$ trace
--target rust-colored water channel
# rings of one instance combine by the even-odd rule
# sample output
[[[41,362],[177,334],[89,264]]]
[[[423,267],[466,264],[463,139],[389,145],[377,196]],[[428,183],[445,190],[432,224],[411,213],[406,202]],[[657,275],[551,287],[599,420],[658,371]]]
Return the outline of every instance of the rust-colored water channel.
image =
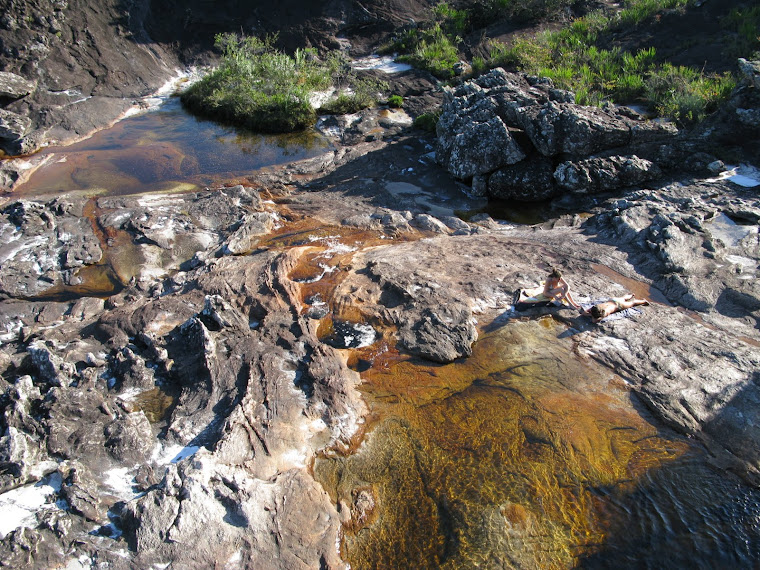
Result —
[[[683,568],[756,567],[760,550],[760,494],[733,476],[710,468],[704,450],[652,420],[619,377],[577,353],[565,326],[549,318],[510,321],[481,334],[471,357],[442,366],[401,355],[383,330],[358,348],[345,349],[348,362],[362,373],[362,390],[371,411],[364,438],[350,455],[326,453],[313,464],[313,472],[346,517],[340,550],[353,569],[398,568]],[[233,177],[245,167],[224,162],[211,166],[165,145],[179,131],[207,130],[212,127],[170,107],[170,118],[156,112],[124,123],[64,153],[68,158],[31,179],[24,190],[27,195],[44,194],[55,188],[82,191],[114,187],[116,193],[196,186],[219,176]],[[307,219],[286,225],[261,245],[273,250],[312,245],[290,277],[301,284],[304,306],[321,318],[320,333],[326,340],[334,333],[335,318],[359,322],[360,312],[327,303],[355,252],[389,236],[317,225]],[[259,155],[255,144],[213,131],[202,152],[206,155]],[[161,418],[165,397],[157,392],[154,416]],[[146,167],[159,174],[147,181]]]

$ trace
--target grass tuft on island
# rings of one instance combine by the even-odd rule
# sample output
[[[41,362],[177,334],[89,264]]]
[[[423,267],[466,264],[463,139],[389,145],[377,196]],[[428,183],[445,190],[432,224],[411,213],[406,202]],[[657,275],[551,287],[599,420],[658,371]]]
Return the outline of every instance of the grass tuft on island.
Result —
[[[314,92],[335,89],[338,94],[318,111],[326,113],[353,112],[374,105],[383,86],[377,82],[357,77],[340,53],[332,52],[320,60],[315,49],[297,49],[292,56],[284,53],[273,47],[278,37],[272,36],[262,39],[255,37],[241,37],[234,34],[218,34],[215,46],[222,51],[221,65],[183,92],[181,98],[183,105],[192,113],[258,132],[277,133],[300,131],[314,125],[318,112],[310,102]]]

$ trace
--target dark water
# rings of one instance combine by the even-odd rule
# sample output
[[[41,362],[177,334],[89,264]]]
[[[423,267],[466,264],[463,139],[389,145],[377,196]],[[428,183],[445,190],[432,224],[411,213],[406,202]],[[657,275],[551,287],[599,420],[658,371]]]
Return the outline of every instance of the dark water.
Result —
[[[15,194],[34,195],[79,192],[114,195],[160,191],[190,191],[209,185],[241,179],[254,170],[319,155],[330,148],[330,141],[313,131],[283,135],[258,135],[192,117],[183,110],[178,98],[171,98],[158,109],[124,119],[111,128],[100,132],[82,142],[64,147],[51,147],[41,152],[40,156],[50,156],[50,161],[35,172],[27,183],[18,187]]]

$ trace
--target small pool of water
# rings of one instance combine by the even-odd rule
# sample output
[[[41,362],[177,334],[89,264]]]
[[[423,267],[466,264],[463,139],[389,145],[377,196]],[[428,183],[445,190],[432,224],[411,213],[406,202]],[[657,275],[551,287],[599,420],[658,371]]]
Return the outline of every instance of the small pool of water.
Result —
[[[508,568],[632,567],[653,568],[752,566],[760,549],[760,534],[756,527],[760,510],[760,492],[743,485],[738,479],[708,467],[703,449],[651,421],[615,374],[575,355],[571,339],[562,338],[564,327],[547,318],[538,321],[512,322],[480,338],[471,357],[446,365],[433,365],[373,347],[372,367],[362,372],[363,389],[374,419],[365,440],[352,456],[322,456],[314,465],[315,475],[347,518],[341,552],[352,568]]]
[[[81,142],[63,147],[50,147],[41,151],[35,158],[48,158],[47,162],[31,175],[28,181],[14,190],[14,195],[35,196],[74,192],[115,195],[150,192],[191,191],[222,182],[228,183],[263,167],[282,164],[319,155],[331,148],[330,141],[315,131],[278,135],[255,134],[191,116],[182,107],[177,97],[169,99],[157,109],[127,118]]]

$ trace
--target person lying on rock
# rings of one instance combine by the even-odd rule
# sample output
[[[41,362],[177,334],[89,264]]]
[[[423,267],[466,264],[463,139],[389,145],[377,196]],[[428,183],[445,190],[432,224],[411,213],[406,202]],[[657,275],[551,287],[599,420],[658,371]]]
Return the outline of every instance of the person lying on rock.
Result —
[[[611,299],[611,300],[598,303],[583,313],[592,317],[592,322],[596,323],[613,314],[640,305],[649,305],[648,300],[635,298],[633,294],[628,295]]]
[[[582,307],[572,298],[569,285],[562,276],[561,272],[553,267],[546,281],[544,287],[542,294],[550,301],[562,302],[564,301],[575,308],[582,311]]]

